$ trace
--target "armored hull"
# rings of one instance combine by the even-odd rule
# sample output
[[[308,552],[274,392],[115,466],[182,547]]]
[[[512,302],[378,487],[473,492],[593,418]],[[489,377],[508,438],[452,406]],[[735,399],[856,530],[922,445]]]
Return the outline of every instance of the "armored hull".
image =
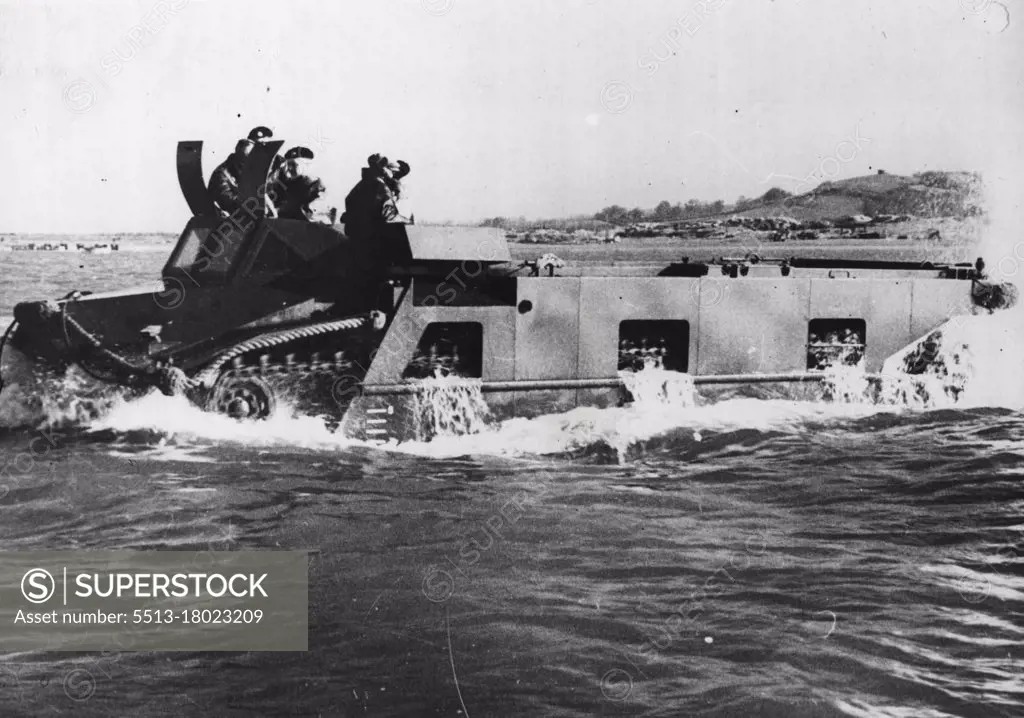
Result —
[[[216,215],[203,186],[199,142],[179,145],[179,179],[193,213],[163,271],[159,288],[101,294],[74,294],[57,301],[18,304],[11,341],[18,349],[58,373],[74,363],[104,381],[148,391],[154,385],[168,393],[184,393],[201,406],[245,419],[271,414],[282,395],[305,403],[356,436],[379,440],[424,438],[416,403],[425,378],[462,377],[497,418],[615,405],[627,398],[622,375],[652,365],[691,376],[695,384],[735,387],[818,383],[832,365],[853,365],[872,375],[889,357],[930,334],[951,317],[1005,307],[1014,301],[1013,288],[985,282],[983,265],[745,258],[701,262],[574,268],[548,256],[528,263],[513,263],[503,234],[493,229],[389,224],[369,241],[353,241],[339,227],[267,217],[263,207],[267,171],[280,143],[256,148],[246,168],[244,209],[227,218]],[[917,353],[907,372],[927,371],[927,357]]]

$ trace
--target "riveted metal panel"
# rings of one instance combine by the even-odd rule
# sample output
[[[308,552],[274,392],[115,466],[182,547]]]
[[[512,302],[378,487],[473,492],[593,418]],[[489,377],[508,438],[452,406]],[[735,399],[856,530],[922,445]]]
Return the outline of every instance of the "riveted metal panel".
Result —
[[[811,279],[811,306],[809,319],[863,319],[866,325],[866,347],[865,358],[866,370],[870,372],[878,371],[887,357],[904,346],[913,338],[910,334],[910,311],[913,280],[825,279]],[[805,326],[803,340],[805,346],[808,339]]]
[[[518,284],[517,305],[530,302],[529,312],[516,309],[516,331],[515,378],[519,380],[536,379],[557,379],[575,377],[577,373],[581,278],[521,278]]]
[[[581,278],[575,277],[539,277],[535,278],[520,278],[518,283],[515,332],[515,380],[575,378],[578,374],[578,350]],[[521,393],[517,402],[517,413],[527,416],[570,409],[576,406],[576,389],[571,390]],[[529,311],[519,311],[526,308],[528,302]]]
[[[806,371],[806,350],[809,291],[809,280],[789,278],[762,279],[758,278],[723,279],[706,277],[701,279],[699,342],[696,374],[768,373]]]

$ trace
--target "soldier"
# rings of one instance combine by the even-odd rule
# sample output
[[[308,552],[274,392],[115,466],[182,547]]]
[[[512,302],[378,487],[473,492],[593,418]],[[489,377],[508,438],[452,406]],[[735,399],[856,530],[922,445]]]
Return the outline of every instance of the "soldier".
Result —
[[[229,216],[241,207],[243,199],[239,193],[239,185],[245,162],[255,144],[263,141],[272,136],[272,131],[268,128],[262,126],[252,129],[247,138],[239,140],[233,153],[220,165],[214,170],[209,183],[209,192],[215,204],[222,215]]]
[[[315,212],[309,206],[325,192],[325,188],[321,180],[311,175],[309,171],[309,164],[314,158],[313,152],[305,147],[298,146],[288,150],[272,174],[270,195],[277,217],[311,221]]]
[[[355,239],[368,239],[384,226],[388,224],[410,224],[410,220],[400,214],[396,205],[401,193],[400,180],[410,173],[410,166],[401,160],[394,164],[380,154],[374,154],[368,158],[367,167],[362,169],[362,178],[346,197],[345,204],[346,211],[342,218],[345,225],[345,234]]]

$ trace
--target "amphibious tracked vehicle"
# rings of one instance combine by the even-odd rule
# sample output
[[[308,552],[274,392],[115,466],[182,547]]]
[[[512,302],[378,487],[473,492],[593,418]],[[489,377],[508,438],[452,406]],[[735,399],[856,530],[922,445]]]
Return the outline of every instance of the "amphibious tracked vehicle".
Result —
[[[89,294],[76,292],[57,301],[19,303],[9,333],[13,345],[52,372],[77,364],[93,376],[118,385],[185,394],[198,405],[243,419],[266,417],[282,401],[307,403],[355,436],[379,440],[423,438],[415,404],[424,381],[439,376],[465,377],[496,417],[529,416],[584,406],[612,406],[624,400],[623,375],[654,363],[664,369],[688,374],[696,385],[745,386],[819,382],[831,365],[851,364],[876,373],[888,357],[930,333],[952,316],[998,309],[1014,302],[1013,287],[985,282],[983,264],[740,258],[701,262],[568,267],[551,255],[533,262],[513,263],[505,238],[498,229],[391,224],[370,242],[352,240],[337,226],[269,217],[264,210],[268,173],[281,141],[255,147],[240,182],[244,208],[227,219],[218,214],[205,187],[200,142],[181,142],[177,154],[179,184],[193,214],[163,269],[160,288]],[[906,362],[909,373],[926,371],[927,351],[918,351]]]

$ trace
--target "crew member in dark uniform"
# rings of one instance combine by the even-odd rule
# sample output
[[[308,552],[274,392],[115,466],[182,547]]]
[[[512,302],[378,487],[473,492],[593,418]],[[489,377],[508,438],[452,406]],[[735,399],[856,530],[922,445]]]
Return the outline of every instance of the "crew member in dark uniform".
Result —
[[[408,164],[400,160],[394,164],[380,154],[374,154],[368,158],[367,167],[362,169],[362,177],[345,199],[345,213],[342,218],[347,236],[357,240],[370,238],[387,224],[410,224],[410,220],[400,214],[397,204],[401,194],[400,180],[409,174],[410,168]]]
[[[220,165],[213,172],[208,187],[211,197],[222,215],[228,216],[239,209],[244,198],[240,197],[239,184],[246,160],[255,144],[264,141],[272,136],[272,131],[268,128],[261,126],[253,129],[249,134],[247,138],[239,140],[233,153]]]
[[[298,146],[288,150],[272,174],[271,183],[271,196],[277,216],[285,219],[312,220],[314,213],[310,205],[326,191],[321,180],[311,175],[309,171],[309,164],[314,158],[314,154],[309,148]]]

